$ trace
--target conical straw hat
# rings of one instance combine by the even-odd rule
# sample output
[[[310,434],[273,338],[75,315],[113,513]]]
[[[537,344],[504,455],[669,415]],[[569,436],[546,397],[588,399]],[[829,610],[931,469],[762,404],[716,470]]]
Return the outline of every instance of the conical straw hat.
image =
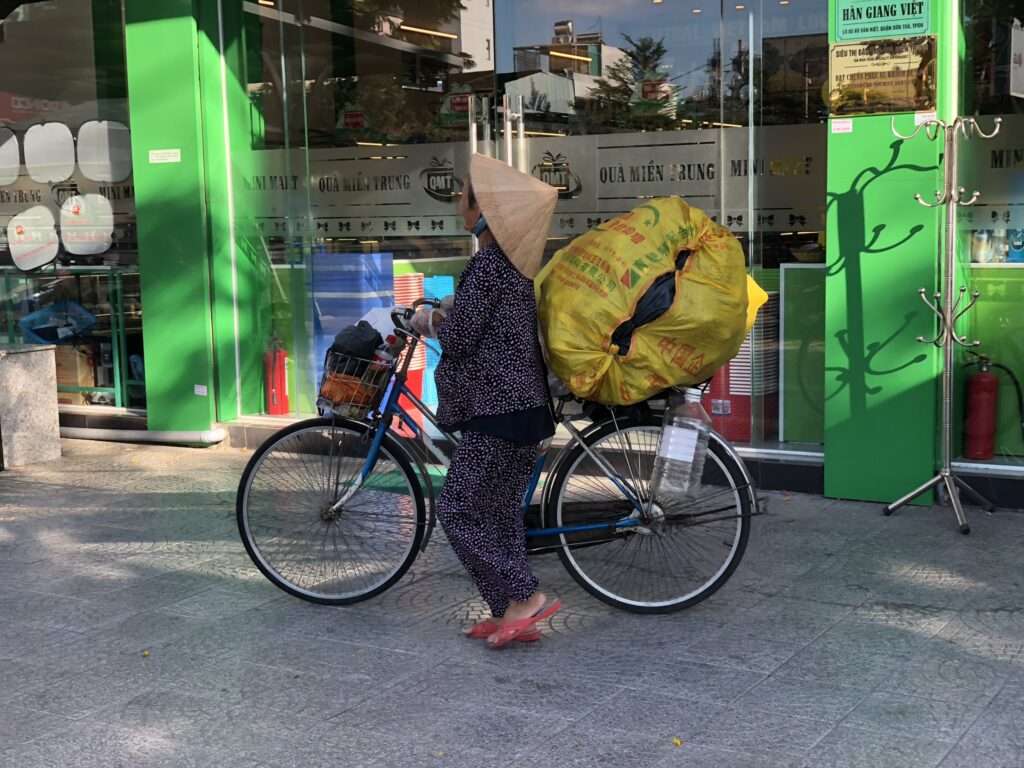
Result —
[[[557,201],[557,189],[498,160],[478,154],[472,156],[470,172],[471,182],[476,198],[490,230],[508,259],[524,276],[533,279],[540,270],[551,217]]]

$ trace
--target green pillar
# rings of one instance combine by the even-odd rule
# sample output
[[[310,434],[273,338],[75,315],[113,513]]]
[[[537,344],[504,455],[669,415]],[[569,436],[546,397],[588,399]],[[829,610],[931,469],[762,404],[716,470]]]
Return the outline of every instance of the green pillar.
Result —
[[[147,396],[150,429],[207,429],[216,421],[225,422],[263,409],[263,355],[269,336],[269,259],[246,203],[246,187],[253,169],[242,4],[236,0],[128,0],[126,5],[128,73],[144,319]]]
[[[917,295],[921,287],[933,292],[938,280],[937,256],[941,241],[942,213],[919,206],[912,197],[919,192],[927,198],[942,185],[939,170],[941,142],[931,143],[923,136],[905,143],[892,135],[889,115],[831,119],[828,140],[828,180],[825,384],[825,491],[827,496],[889,502],[918,486],[934,473],[938,456],[936,436],[938,400],[937,373],[940,362],[936,348],[917,343],[917,336],[934,336],[935,318]],[[951,110],[949,90],[955,83],[948,58],[949,47],[939,37],[939,117]],[[942,3],[932,3],[932,30],[943,30]],[[915,125],[914,115],[900,115],[896,120],[898,129],[908,134]],[[837,0],[830,0],[830,43],[835,43]]]
[[[191,0],[126,0],[126,52],[142,300],[148,424],[152,430],[207,430],[216,421],[207,199],[200,80],[198,31]]]
[[[242,3],[235,0],[198,0],[200,78],[206,142],[206,184],[210,204],[209,218],[211,249],[212,313],[217,386],[217,410],[220,421],[230,421],[242,414],[260,413],[263,409],[263,356],[270,337],[269,288],[271,267],[245,192],[254,170],[247,73],[246,32]]]

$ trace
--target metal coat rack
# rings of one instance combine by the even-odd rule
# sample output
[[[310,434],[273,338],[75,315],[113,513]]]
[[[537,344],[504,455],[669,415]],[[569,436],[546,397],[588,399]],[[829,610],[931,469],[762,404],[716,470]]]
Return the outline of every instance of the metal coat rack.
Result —
[[[907,142],[923,131],[930,141],[936,141],[941,133],[944,141],[944,189],[935,193],[933,202],[926,201],[920,194],[914,196],[918,203],[930,208],[945,207],[945,229],[944,258],[941,267],[943,288],[929,299],[927,288],[919,289],[920,298],[938,317],[938,332],[934,338],[918,337],[917,342],[931,344],[943,350],[942,391],[942,466],[937,474],[921,486],[884,508],[884,514],[888,516],[920,495],[937,486],[944,491],[955,513],[961,534],[968,534],[970,530],[960,497],[961,489],[974,498],[989,511],[994,511],[995,506],[954,472],[952,465],[955,351],[957,347],[969,348],[979,346],[981,342],[956,333],[956,323],[976,305],[980,294],[963,286],[957,288],[957,211],[959,207],[974,205],[982,194],[975,190],[968,196],[958,180],[958,146],[960,140],[992,139],[1000,132],[1001,118],[994,118],[994,129],[989,133],[984,132],[973,117],[957,117],[952,123],[933,119],[920,124],[910,135],[901,135],[892,119],[892,133]]]

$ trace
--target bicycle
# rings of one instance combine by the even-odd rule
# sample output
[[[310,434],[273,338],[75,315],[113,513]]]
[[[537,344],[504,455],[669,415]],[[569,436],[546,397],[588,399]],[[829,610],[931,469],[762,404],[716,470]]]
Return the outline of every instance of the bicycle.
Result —
[[[406,385],[409,366],[420,339],[408,327],[413,311],[428,300],[392,312],[395,329],[406,342],[402,353],[390,365],[328,353],[321,385],[341,383],[348,393],[341,401],[319,401],[321,416],[290,425],[270,437],[254,452],[240,480],[236,503],[237,524],[247,552],[261,572],[284,592],[315,603],[345,605],[372,598],[397,583],[427,546],[436,525],[434,480],[428,460],[446,468],[450,459],[421,424],[428,423],[449,443],[457,446],[459,437],[443,431],[432,411]],[[712,430],[699,493],[667,502],[652,498],[650,480],[663,422],[655,401],[631,409],[586,409],[583,415],[569,413],[582,402],[566,395],[555,400],[555,417],[569,439],[557,455],[542,449],[524,500],[524,514],[539,514],[540,526],[528,525],[527,542],[530,554],[557,552],[566,569],[586,592],[611,605],[638,613],[663,613],[687,608],[709,597],[729,579],[743,556],[758,502],[750,476],[740,457],[723,437]],[[586,427],[576,428],[586,410],[595,416]],[[411,437],[402,437],[394,425],[402,425]],[[539,511],[532,503],[539,493]]]

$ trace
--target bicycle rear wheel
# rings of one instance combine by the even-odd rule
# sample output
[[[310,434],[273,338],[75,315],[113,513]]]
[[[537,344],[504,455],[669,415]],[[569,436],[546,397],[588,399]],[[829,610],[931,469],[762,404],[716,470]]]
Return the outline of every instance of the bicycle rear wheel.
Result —
[[[357,602],[378,595],[399,580],[415,559],[423,537],[425,522],[425,504],[419,480],[406,454],[390,436],[384,436],[377,461],[367,478],[359,482],[373,438],[371,427],[361,422],[320,418],[299,422],[273,435],[254,453],[241,478],[236,501],[237,524],[246,550],[261,572],[282,590],[309,601],[337,605]]]
[[[749,535],[750,517],[757,504],[751,483],[740,459],[722,438],[712,432],[700,490],[687,500],[651,504],[650,482],[662,424],[660,418],[649,416],[603,425],[583,438],[588,448],[617,470],[641,501],[650,505],[651,520],[633,527],[612,527],[612,523],[636,514],[632,504],[580,444],[576,444],[558,465],[544,508],[545,527],[559,528],[583,524],[610,523],[607,530],[559,534],[559,553],[565,567],[585,590],[606,603],[637,613],[665,613],[689,607],[709,597],[727,581],[743,556]]]

